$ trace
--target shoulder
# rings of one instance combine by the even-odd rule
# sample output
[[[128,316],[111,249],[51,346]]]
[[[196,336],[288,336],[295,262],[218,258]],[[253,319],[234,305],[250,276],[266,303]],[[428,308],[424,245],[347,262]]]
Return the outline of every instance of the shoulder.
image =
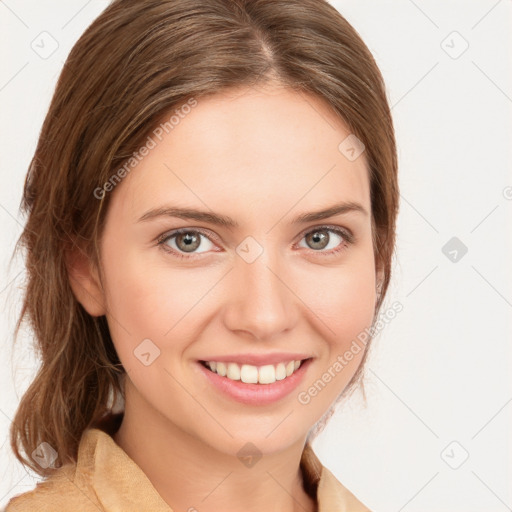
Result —
[[[94,427],[84,431],[80,440],[76,462],[71,462],[55,470],[48,478],[37,484],[35,489],[12,498],[3,512],[23,512],[27,511],[56,512],[76,511],[83,512],[95,512],[107,510],[148,510],[169,512],[169,508],[158,494],[145,474],[115,442],[108,430]]]
[[[305,490],[317,501],[319,512],[325,512],[333,510],[344,512],[348,511],[353,512],[372,512],[353,493],[340,482],[328,468],[323,465],[316,455],[310,444],[306,442],[301,460],[301,468],[303,472]]]
[[[83,434],[79,445],[77,461],[68,463],[54,470],[52,474],[37,484],[34,489],[14,497],[9,502],[3,512],[19,512],[32,511],[49,512],[75,510],[82,512],[97,512],[104,509],[97,494],[94,483],[96,467],[97,450],[104,438],[110,438],[107,434],[98,429],[94,428],[86,430]]]
[[[319,485],[319,498],[320,510],[335,510],[357,512],[373,512],[365,505],[348,489],[340,482],[328,468],[324,466],[322,469],[322,476]]]
[[[36,510],[39,512],[54,512],[57,510],[79,510],[82,512],[98,512],[98,510],[102,510],[94,494],[85,482],[80,482],[80,479],[75,478],[75,472],[76,466],[72,465],[68,465],[57,469],[49,478],[38,483],[34,489],[14,497],[9,501],[3,512],[27,512]]]

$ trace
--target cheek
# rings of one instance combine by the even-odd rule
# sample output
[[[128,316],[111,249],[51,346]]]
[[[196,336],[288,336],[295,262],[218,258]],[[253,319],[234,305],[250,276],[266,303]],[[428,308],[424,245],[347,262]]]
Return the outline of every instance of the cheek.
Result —
[[[118,251],[111,247],[106,247],[104,253],[106,299],[108,311],[107,316],[113,341],[121,358],[123,353],[128,360],[134,349],[145,339],[151,339],[160,348],[167,332],[171,329],[176,321],[176,316],[183,310],[183,296],[181,292],[185,287],[186,283],[181,283],[175,273],[171,275],[147,261],[134,251]]]
[[[375,303],[375,290],[374,279],[372,273],[354,272],[343,276],[339,279],[337,288],[331,284],[328,292],[324,296],[325,320],[334,332],[334,338],[339,343],[345,342],[347,337],[353,337],[362,330],[370,325],[373,319]]]
[[[315,273],[312,287],[310,279],[309,284],[303,281],[301,297],[308,297],[304,301],[317,315],[324,325],[325,338],[335,344],[344,342],[348,336],[353,336],[370,325],[373,320],[376,296],[375,283],[375,273],[373,259],[363,255],[346,265],[336,268],[322,269]]]
[[[207,302],[207,293],[214,285],[218,277],[199,269],[195,272],[183,269],[170,269],[163,258],[145,258],[138,252],[131,253],[129,247],[123,254],[123,258],[118,258],[111,252],[109,260],[105,250],[105,267],[109,329],[116,349],[126,370],[140,371],[140,363],[134,356],[143,340],[149,339],[160,351],[158,363],[176,368],[181,355],[194,340],[200,336],[201,320],[208,317],[209,311],[205,313],[204,306]]]
[[[359,367],[366,350],[366,344],[369,340],[368,332],[373,322],[376,296],[375,285],[375,270],[372,252],[363,251],[338,269],[325,268],[315,273],[314,287],[302,280],[302,289],[298,294],[312,313],[308,315],[309,321],[313,326],[314,333],[320,336],[324,344],[314,378],[305,385],[305,392],[310,400],[325,388],[326,390],[315,403],[318,408],[327,407],[346,386]],[[315,378],[320,383],[315,386]],[[314,387],[309,395],[310,386]]]

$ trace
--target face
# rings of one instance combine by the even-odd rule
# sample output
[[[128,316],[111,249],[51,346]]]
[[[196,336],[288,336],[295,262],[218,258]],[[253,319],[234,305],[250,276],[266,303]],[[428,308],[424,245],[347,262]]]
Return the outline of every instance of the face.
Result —
[[[286,89],[267,86],[256,89],[238,89],[201,99],[161,139],[113,191],[101,244],[106,314],[114,344],[127,374],[126,385],[127,398],[144,417],[144,421],[176,429],[215,449],[233,455],[249,440],[264,453],[280,450],[303,439],[344,388],[359,366],[364,350],[354,353],[348,362],[344,355],[358,335],[372,324],[376,296],[376,271],[372,244],[370,189],[364,153],[354,160],[346,157],[337,147],[351,132],[320,99]],[[348,202],[353,207],[323,218],[301,218],[306,214],[327,209]],[[201,361],[215,361],[221,374],[225,365],[228,377],[210,371]],[[191,209],[205,214],[179,214],[171,209]],[[290,374],[293,360],[305,360],[296,372]]]

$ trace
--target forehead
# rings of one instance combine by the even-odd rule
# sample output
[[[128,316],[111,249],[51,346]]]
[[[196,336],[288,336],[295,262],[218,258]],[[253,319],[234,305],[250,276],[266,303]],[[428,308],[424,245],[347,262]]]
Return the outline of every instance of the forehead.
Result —
[[[255,213],[287,211],[295,205],[301,211],[345,200],[359,202],[370,211],[370,201],[367,165],[364,153],[355,160],[348,159],[338,146],[352,133],[349,128],[319,97],[282,87],[263,86],[256,88],[239,88],[197,99],[197,104],[175,119],[180,121],[160,128],[158,138],[154,132],[150,136],[156,144],[118,186],[112,199],[133,219],[144,209],[169,203],[208,208],[230,214],[225,210],[232,206],[235,217],[242,211]],[[170,118],[172,112],[163,118],[164,122]]]

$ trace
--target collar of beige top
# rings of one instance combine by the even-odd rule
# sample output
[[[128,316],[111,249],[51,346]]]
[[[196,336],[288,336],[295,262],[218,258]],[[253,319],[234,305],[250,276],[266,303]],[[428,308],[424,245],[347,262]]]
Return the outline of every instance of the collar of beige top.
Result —
[[[111,417],[84,432],[79,449],[77,468],[77,473],[87,474],[91,476],[94,489],[99,500],[106,511],[128,510],[136,504],[155,512],[172,512],[171,508],[165,503],[144,473],[115,442],[112,437],[122,421],[122,413]],[[306,442],[300,463],[306,492],[317,502],[319,512],[335,511],[340,512],[371,512],[349,490],[345,488],[327,468],[323,466],[315,454],[310,444]]]
[[[113,439],[113,435],[119,426],[122,419],[119,415],[111,416],[84,432],[80,441],[76,464],[67,464],[58,469],[48,478],[38,483],[36,488],[11,499],[6,508],[6,512],[15,512],[67,510],[76,510],[91,512],[103,511],[108,512],[120,511],[127,512],[173,512],[158,493],[142,470]],[[317,512],[370,512],[367,508],[324,467],[314,453],[310,445],[306,443],[301,458],[300,465],[303,476],[304,488],[317,504]],[[192,505],[188,510],[195,510]]]

